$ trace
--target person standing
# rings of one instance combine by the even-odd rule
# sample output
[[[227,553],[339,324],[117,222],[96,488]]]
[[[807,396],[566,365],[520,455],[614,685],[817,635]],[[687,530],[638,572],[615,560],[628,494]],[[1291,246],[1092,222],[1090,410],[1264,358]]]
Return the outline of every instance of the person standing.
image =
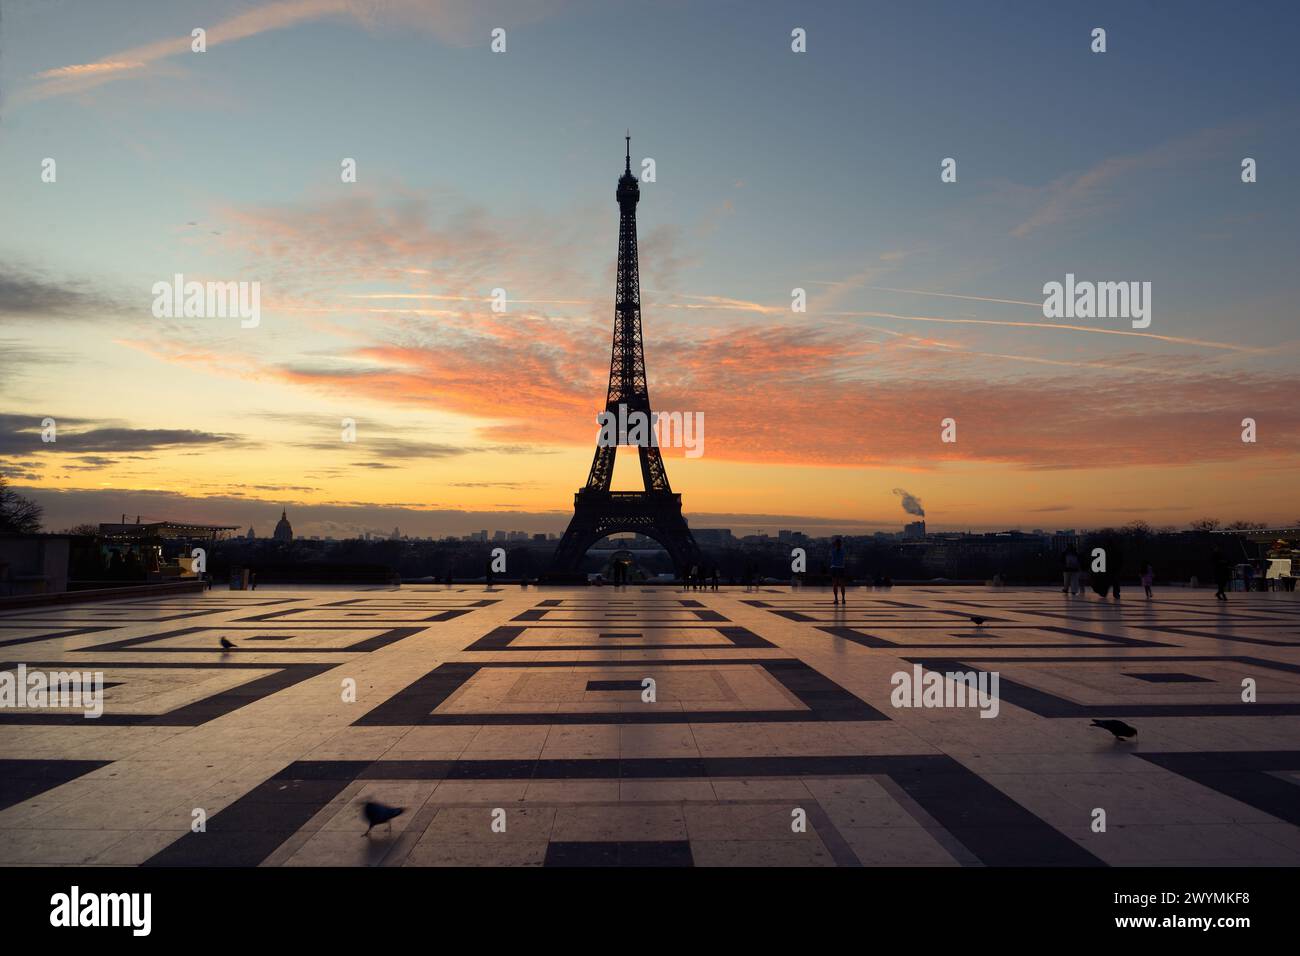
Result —
[[[1062,593],[1068,593],[1073,595],[1079,591],[1080,563],[1078,553],[1074,545],[1068,545],[1063,557],[1063,582]]]
[[[1152,564],[1146,563],[1143,567],[1141,578],[1141,582],[1144,588],[1146,596],[1149,600],[1152,596],[1152,587],[1154,574]]]
[[[1109,542],[1108,556],[1109,562],[1109,578],[1112,592],[1116,601],[1120,600],[1120,579],[1124,569],[1125,557],[1120,540],[1112,537]]]
[[[834,604],[839,604],[842,598],[844,604],[847,604],[845,585],[846,567],[846,558],[842,538],[837,536],[833,539],[830,560],[830,574]]]
[[[1082,592],[1081,577],[1081,563],[1076,547],[1072,544],[1067,547],[1064,560],[1064,585],[1063,592],[1067,590],[1070,595],[1074,596]]]

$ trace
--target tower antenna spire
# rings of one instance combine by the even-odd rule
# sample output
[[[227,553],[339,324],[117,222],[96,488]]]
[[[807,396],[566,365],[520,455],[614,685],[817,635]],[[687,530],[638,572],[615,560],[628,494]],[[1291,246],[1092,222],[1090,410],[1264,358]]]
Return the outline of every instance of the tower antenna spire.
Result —
[[[626,162],[625,171],[630,173],[630,129],[628,129],[625,136],[626,144]]]

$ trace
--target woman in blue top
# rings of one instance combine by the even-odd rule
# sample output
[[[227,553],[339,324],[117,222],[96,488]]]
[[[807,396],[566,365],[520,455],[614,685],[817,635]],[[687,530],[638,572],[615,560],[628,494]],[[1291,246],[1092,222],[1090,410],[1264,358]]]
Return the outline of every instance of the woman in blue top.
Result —
[[[847,601],[845,590],[845,554],[842,539],[838,536],[833,539],[831,551],[830,569],[833,597],[833,603],[838,604],[842,598],[846,605]]]

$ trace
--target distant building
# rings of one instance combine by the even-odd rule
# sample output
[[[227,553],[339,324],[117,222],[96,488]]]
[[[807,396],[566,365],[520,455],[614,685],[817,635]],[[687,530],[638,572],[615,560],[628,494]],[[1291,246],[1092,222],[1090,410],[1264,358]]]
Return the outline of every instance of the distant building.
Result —
[[[926,526],[923,520],[905,524],[902,537],[909,540],[920,539],[924,539],[926,535]]]
[[[255,540],[256,536],[254,530],[250,525],[245,536],[247,540]]]
[[[1051,547],[1054,552],[1064,552],[1069,546],[1079,547],[1081,539],[1080,533],[1073,529],[1068,530],[1058,530],[1051,535]]]
[[[181,522],[161,521],[141,524],[138,519],[136,523],[100,523],[99,535],[107,545],[129,544],[145,540],[215,541],[225,539],[238,530],[236,526],[224,526],[193,524]]]
[[[390,540],[396,541],[401,539],[399,528],[395,526],[394,530],[390,536]]]
[[[699,545],[703,547],[726,547],[734,544],[735,540],[730,529],[701,528],[699,529],[692,529],[692,533]]]
[[[275,527],[273,534],[273,539],[282,542],[291,542],[293,539],[293,533],[292,528],[287,518],[287,511],[282,508],[282,515]]]

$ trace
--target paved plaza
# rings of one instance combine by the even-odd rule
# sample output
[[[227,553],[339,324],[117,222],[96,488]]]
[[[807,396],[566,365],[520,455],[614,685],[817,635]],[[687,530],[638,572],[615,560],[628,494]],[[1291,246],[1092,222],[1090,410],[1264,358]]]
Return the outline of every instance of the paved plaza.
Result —
[[[0,611],[0,671],[103,673],[103,715],[90,720],[75,708],[0,708],[0,864],[16,865],[271,866],[374,865],[1179,866],[1297,866],[1300,853],[1300,594],[1236,594],[1222,607],[1208,589],[1126,594],[1122,602],[1066,597],[1053,590],[920,587],[850,591],[848,608],[833,608],[827,590],[775,588],[699,592],[668,588],[486,589],[482,586],[226,591]],[[974,693],[952,706],[898,706],[900,681],[937,673],[967,673],[996,691],[994,707]],[[367,801],[403,808],[403,814],[365,835]],[[1133,741],[1118,741],[1091,720],[1121,719],[1139,730]],[[943,699],[960,681],[935,679]]]

